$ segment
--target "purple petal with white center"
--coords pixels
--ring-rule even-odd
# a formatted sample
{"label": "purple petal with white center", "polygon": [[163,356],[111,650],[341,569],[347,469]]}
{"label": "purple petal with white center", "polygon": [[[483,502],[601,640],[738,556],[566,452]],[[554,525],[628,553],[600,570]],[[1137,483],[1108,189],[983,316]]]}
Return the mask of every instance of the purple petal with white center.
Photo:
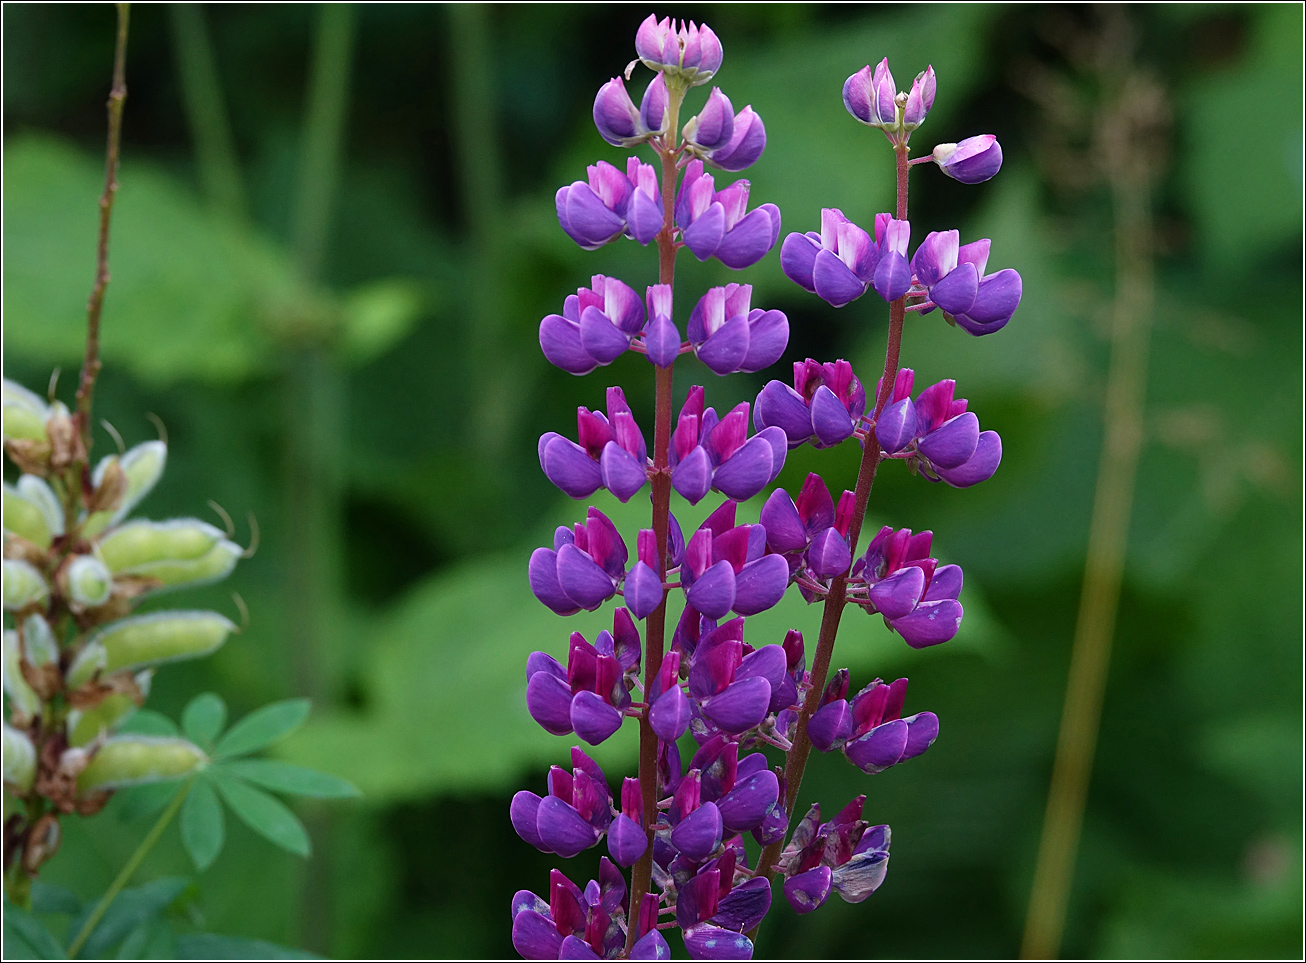
{"label": "purple petal with white center", "polygon": [[956,268],[958,261],[959,232],[954,230],[943,232],[931,232],[920,245],[911,262],[912,269],[920,283],[928,288],[932,287]]}
{"label": "purple petal with white center", "polygon": [[609,364],[629,348],[630,338],[616,327],[608,317],[596,307],[590,306],[584,309],[581,315],[580,329],[581,343],[583,350],[601,364]]}
{"label": "purple petal with white center", "polygon": [[959,565],[949,564],[937,568],[930,580],[928,587],[920,600],[924,602],[948,599],[958,599],[963,583],[963,572]]}
{"label": "purple petal with white center", "polygon": [[884,300],[891,302],[903,296],[911,287],[911,270],[907,259],[898,252],[890,251],[883,256],[876,267],[874,277],[874,287]]}
{"label": "purple petal with white center", "polygon": [[820,908],[828,898],[832,889],[832,872],[830,866],[820,865],[785,880],[783,887],[785,897],[796,913],[802,915]]}
{"label": "purple petal with white center", "polygon": [[888,853],[881,851],[867,851],[854,856],[848,862],[834,870],[832,874],[833,889],[847,902],[858,903],[864,900],[881,885],[887,873]]}
{"label": "purple petal with white center", "polygon": [[780,555],[766,555],[746,564],[738,574],[735,580],[733,610],[740,615],[749,616],[768,610],[780,601],[789,583],[789,568],[787,563]]}
{"label": "purple petal with white center", "polygon": [[908,615],[916,608],[925,588],[925,575],[922,569],[910,565],[871,585],[869,589],[869,598],[879,612],[889,619],[899,619]]}
{"label": "purple petal with white center", "polygon": [[862,296],[867,288],[867,284],[855,275],[851,269],[835,254],[831,251],[824,249],[816,253],[813,266],[813,284],[815,293],[834,307],[841,307]]}
{"label": "purple petal with white center", "polygon": [[740,933],[748,931],[761,922],[771,907],[771,882],[764,878],[755,878],[733,888],[719,903],[717,914],[710,919],[711,924]]}
{"label": "purple petal with white center", "polygon": [[647,358],[653,364],[660,367],[669,367],[677,356],[681,345],[680,334],[674,323],[664,316],[655,316],[646,324],[643,335]]}
{"label": "purple petal with white center", "polygon": [[561,490],[574,499],[586,498],[604,484],[599,467],[584,449],[559,435],[555,435],[542,446],[540,456],[541,466],[547,478]]}
{"label": "purple petal with white center", "polygon": [[555,960],[559,958],[564,938],[558,932],[551,919],[532,909],[518,914],[514,918],[512,929],[512,940],[514,948],[524,959]]}
{"label": "purple petal with white center", "polygon": [[754,427],[759,430],[771,427],[778,427],[784,432],[790,449],[799,447],[812,436],[811,412],[801,395],[780,381],[771,380],[758,395],[754,405]]}
{"label": "purple petal with white center", "polygon": [[738,370],[755,373],[777,362],[783,354],[788,344],[789,327],[786,315],[778,310],[767,310],[756,309],[750,313],[748,351]]}
{"label": "purple petal with white center", "polygon": [[815,537],[806,555],[809,569],[820,578],[831,578],[847,572],[852,560],[851,551],[846,538],[832,527],[824,530]]}
{"label": "purple petal with white center", "polygon": [[620,711],[610,705],[598,694],[590,691],[583,691],[576,694],[571,703],[570,714],[571,725],[580,739],[590,745],[597,745],[603,742],[620,728],[623,717]]}
{"label": "purple petal with white center", "polygon": [[640,490],[648,480],[645,464],[633,456],[614,441],[609,441],[605,446],[598,464],[602,485],[610,491],[623,503]]}
{"label": "purple petal with white center", "polygon": [[723,825],[720,812],[715,803],[707,802],[683,818],[671,831],[671,843],[683,854],[694,860],[703,860],[714,852],[721,842]]}
{"label": "purple petal with white center", "polygon": [[628,867],[634,864],[643,854],[647,847],[647,838],[644,830],[625,814],[617,814],[608,830],[608,849],[613,860],[620,866]]}
{"label": "purple petal with white center", "polygon": [[640,131],[640,116],[625,88],[622,78],[618,76],[602,86],[597,94],[593,107],[593,118],[597,129],[603,139],[614,146],[625,147],[638,142],[647,131]]}
{"label": "purple petal with white center", "polygon": [[643,619],[648,617],[661,603],[664,594],[661,581],[654,570],[642,561],[637,561],[626,577],[624,588],[624,596],[626,604],[637,619]]}
{"label": "purple petal with white center", "polygon": [[813,395],[811,406],[811,424],[813,431],[822,447],[831,447],[843,441],[852,435],[854,427],[853,421],[847,409],[827,386],[821,384]]}
{"label": "purple petal with white center", "polygon": [[536,651],[531,653],[527,661],[526,676],[528,681],[535,675],[541,672],[553,675],[565,681],[567,677],[566,669],[552,656],[540,651]]}
{"label": "purple petal with white center", "polygon": [[580,609],[562,589],[557,574],[557,553],[547,548],[538,548],[532,554],[528,568],[529,581],[532,592],[540,601],[557,614],[562,615],[572,615]]}
{"label": "purple petal with white center", "polygon": [[550,672],[538,672],[532,676],[528,682],[526,697],[528,710],[532,718],[552,735],[565,735],[572,731],[571,715],[572,705],[572,693],[568,682]]}
{"label": "purple petal with white center", "polygon": [[563,545],[557,553],[557,580],[567,598],[579,607],[592,610],[616,593],[616,586],[612,577],[588,554],[572,545]]}
{"label": "purple petal with white center", "polygon": [[979,285],[979,276],[974,265],[969,263],[963,263],[929,288],[929,298],[948,314],[958,314],[969,311],[974,303]]}
{"label": "purple petal with white center", "polygon": [[845,744],[844,752],[849,761],[868,774],[878,773],[898,762],[902,757],[908,739],[908,726],[903,720],[894,720],[878,726]]}
{"label": "purple petal with white center", "polygon": [[980,432],[978,419],[974,413],[967,411],[951,419],[935,430],[928,433],[920,440],[917,447],[920,453],[930,460],[931,464],[943,469],[954,469],[969,461],[976,452]]}
{"label": "purple petal with white center", "polygon": [[669,960],[671,956],[670,949],[665,939],[658,930],[652,929],[638,940],[632,948],[629,958],[633,960]]}
{"label": "purple petal with white center", "polygon": [[666,742],[673,742],[687,731],[692,717],[692,709],[689,699],[677,684],[670,688],[657,698],[650,710],[649,719],[650,724],[658,738]]}
{"label": "purple petal with white center", "polygon": [[756,263],[769,252],[774,245],[779,232],[779,214],[773,205],[763,205],[744,216],[734,227],[724,234],[715,254],[726,266],[739,271]]}
{"label": "purple petal with white center", "polygon": [[807,731],[813,746],[823,753],[842,747],[852,731],[852,718],[851,709],[846,700],[838,699],[821,707],[810,718]]}
{"label": "purple petal with white center", "polygon": [[1002,164],[1002,150],[994,135],[986,134],[968,138],[955,145],[953,150],[944,159],[938,160],[938,148],[936,148],[936,160],[944,173],[962,183],[971,184],[981,183],[995,176]]}
{"label": "purple petal with white center", "polygon": [[746,317],[741,315],[730,318],[719,328],[702,342],[695,346],[695,354],[715,373],[723,376],[740,370],[740,365],[748,353],[750,331]]}
{"label": "purple petal with white center", "polygon": [[909,729],[908,739],[902,757],[902,761],[913,758],[922,754],[932,745],[937,738],[939,731],[939,721],[937,715],[932,712],[925,711],[904,719]]}
{"label": "purple petal with white center", "polygon": [[921,648],[945,642],[954,637],[959,629],[963,614],[962,606],[956,600],[945,599],[931,602],[923,602],[911,613],[905,617],[890,621],[890,627],[901,635],[912,648]]}
{"label": "purple petal with white center", "polygon": [[691,959],[700,960],[751,960],[754,948],[752,941],[742,934],[704,923],[690,928],[684,931],[684,941],[686,949]]}
{"label": "purple petal with white center", "polygon": [[843,102],[848,112],[862,124],[873,125],[878,122],[873,105],[872,68],[868,65],[847,78],[842,91]]}
{"label": "purple petal with white center", "polygon": [[813,273],[816,256],[821,249],[819,244],[807,235],[799,233],[791,233],[786,238],[781,248],[781,266],[785,275],[801,287],[811,293],[815,293]]}
{"label": "purple petal with white center", "polygon": [[764,678],[756,677],[734,682],[723,691],[707,700],[702,707],[703,714],[723,731],[734,734],[743,732],[760,724],[766,716],[771,696],[770,686]]}
{"label": "purple petal with white center", "polygon": [[935,470],[940,478],[952,487],[966,488],[986,480],[996,472],[1001,460],[1002,451],[1000,438],[995,431],[985,431],[980,434],[975,453],[967,462],[955,469],[947,470]]}
{"label": "purple petal with white center", "polygon": [[708,206],[707,210],[682,231],[682,240],[698,260],[705,261],[716,252],[725,234],[725,208],[719,203],[715,202]]}
{"label": "purple petal with white center", "polygon": [[550,795],[542,799],[538,807],[537,824],[538,834],[546,849],[566,858],[570,858],[593,845],[598,840],[594,828],[574,808],[557,797]]}
{"label": "purple petal with white center", "polygon": [[783,489],[777,489],[771,494],[761,510],[759,519],[767,534],[768,545],[774,550],[781,553],[793,552],[806,547],[808,539],[806,530],[791,497]]}
{"label": "purple petal with white center", "polygon": [[722,817],[724,830],[733,834],[758,829],[776,804],[779,794],[779,781],[775,773],[764,769],[741,780],[717,802]]}
{"label": "purple petal with white center", "polygon": [[686,598],[689,605],[708,618],[718,620],[725,616],[736,603],[736,576],[733,568],[728,561],[722,561],[710,566],[701,576],[696,579],[686,593]]}
{"label": "purple petal with white center", "polygon": [[673,469],[671,481],[672,487],[692,504],[697,504],[711,488],[713,475],[710,457],[702,446],[698,445]]}
{"label": "purple petal with white center", "polygon": [[909,397],[885,408],[877,420],[875,428],[876,437],[885,453],[891,454],[901,451],[915,438],[917,427],[916,411],[912,401]]}
{"label": "purple petal with white center", "polygon": [[552,314],[545,317],[541,322],[539,330],[539,341],[544,355],[552,364],[574,375],[584,375],[598,366],[596,360],[588,354],[582,345],[579,326],[556,314]]}
{"label": "purple petal with white center", "polygon": [[510,806],[510,819],[518,835],[529,844],[543,851],[549,851],[539,835],[537,828],[538,810],[542,798],[531,792],[522,790],[515,794]]}
{"label": "purple petal with white center", "polygon": [[759,493],[773,477],[773,449],[766,439],[754,436],[714,471],[712,485],[719,491],[731,498],[744,501]]}

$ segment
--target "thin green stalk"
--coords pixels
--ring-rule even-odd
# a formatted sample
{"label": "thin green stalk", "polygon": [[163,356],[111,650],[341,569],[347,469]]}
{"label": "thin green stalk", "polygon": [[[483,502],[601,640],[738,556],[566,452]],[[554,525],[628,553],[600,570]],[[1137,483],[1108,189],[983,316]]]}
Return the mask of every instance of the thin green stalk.
{"label": "thin green stalk", "polygon": [[192,775],[182,786],[154,825],[111,884],[68,948],[68,958],[75,958],[120,892],[130,880],[178,811],[192,787],[196,777]]}

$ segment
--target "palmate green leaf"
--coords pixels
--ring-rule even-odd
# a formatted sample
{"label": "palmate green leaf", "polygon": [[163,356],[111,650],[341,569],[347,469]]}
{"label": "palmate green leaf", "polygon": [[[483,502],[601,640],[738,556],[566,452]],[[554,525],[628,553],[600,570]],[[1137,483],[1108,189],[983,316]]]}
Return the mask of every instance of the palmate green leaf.
{"label": "palmate green leaf", "polygon": [[228,761],[219,765],[221,769],[266,789],[297,795],[327,798],[352,798],[360,795],[359,790],[347,781],[332,775],[304,767],[275,760],[258,759]]}
{"label": "palmate green leaf", "polygon": [[209,778],[202,777],[197,779],[182,807],[180,818],[180,829],[183,842],[196,867],[201,871],[208,868],[215,860],[221,851],[225,840],[225,822],[221,804]]}
{"label": "palmate green leaf", "polygon": [[211,748],[213,742],[221,732],[226,722],[227,710],[225,703],[217,694],[209,692],[197,696],[188,703],[182,714],[182,726],[188,738],[206,750]]}
{"label": "palmate green leaf", "polygon": [[283,737],[301,725],[308,716],[311,704],[308,699],[293,699],[273,703],[254,711],[232,726],[217,744],[215,751],[216,757],[227,757],[245,754],[262,748]]}
{"label": "palmate green leaf", "polygon": [[3,909],[3,947],[5,959],[65,959],[66,955],[56,939],[31,913],[12,904],[6,898]]}
{"label": "palmate green leaf", "polygon": [[145,709],[138,709],[121,725],[119,732],[151,736],[174,737],[179,736],[181,732],[176,724],[166,716],[156,711]]}
{"label": "palmate green leaf", "polygon": [[295,854],[307,857],[311,850],[310,840],[301,822],[286,806],[274,797],[219,769],[213,771],[213,779],[223,798],[233,811],[245,824],[271,842]]}
{"label": "palmate green leaf", "polygon": [[256,960],[279,959],[323,959],[306,951],[285,947],[262,940],[205,933],[181,935],[177,941],[177,958],[192,960]]}
{"label": "palmate green leaf", "polygon": [[[84,958],[104,957],[143,922],[163,912],[187,887],[189,881],[181,877],[166,877],[141,886],[123,890],[110,906],[80,951],[80,956]],[[75,918],[68,932],[77,934],[96,904],[90,904],[79,918]]]}

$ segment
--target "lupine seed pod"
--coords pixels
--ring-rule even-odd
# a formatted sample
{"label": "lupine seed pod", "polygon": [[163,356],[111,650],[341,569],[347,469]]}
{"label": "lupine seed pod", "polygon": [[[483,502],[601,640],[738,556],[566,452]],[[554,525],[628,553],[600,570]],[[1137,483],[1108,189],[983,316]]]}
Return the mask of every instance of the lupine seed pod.
{"label": "lupine seed pod", "polygon": [[3,483],[3,510],[4,528],[43,549],[49,549],[55,534],[62,534],[62,513],[58,508],[57,499],[53,503],[55,513],[53,519],[49,511],[50,505],[44,497],[47,493],[54,500],[53,493],[44,481],[32,475],[23,475],[16,486]]}
{"label": "lupine seed pod", "polygon": [[207,757],[199,748],[185,739],[131,735],[111,738],[104,743],[77,779],[78,792],[84,794],[99,790],[162,781],[186,776],[207,764]]}
{"label": "lupine seed pod", "polygon": [[216,650],[237,627],[230,620],[216,612],[202,611],[167,611],[127,618],[107,625],[90,638],[68,670],[68,686],[77,688],[89,681],[98,669],[105,675],[124,670],[135,670],[163,663],[204,656]]}
{"label": "lupine seed pod", "polygon": [[114,574],[133,574],[138,566],[164,561],[200,559],[224,538],[224,533],[214,526],[194,518],[181,518],[159,522],[143,519],[133,520],[115,528],[98,541],[100,556]]}
{"label": "lupine seed pod", "polygon": [[7,723],[0,723],[2,728],[3,770],[3,782],[20,793],[29,792],[34,782],[36,766],[36,753],[34,745],[26,733],[12,727]]}
{"label": "lupine seed pod", "polygon": [[1,396],[3,407],[3,439],[16,439],[36,441],[46,441],[45,427],[50,411],[46,402],[37,395],[19,384],[6,378],[3,382]]}
{"label": "lupine seed pod", "polygon": [[31,718],[39,714],[41,706],[41,700],[26,679],[21,670],[21,655],[18,634],[12,630],[4,630],[3,635],[2,652],[3,689],[9,700],[10,712],[12,718],[21,725]]}
{"label": "lupine seed pod", "polygon": [[154,670],[138,672],[134,680],[140,696],[127,691],[114,691],[107,695],[93,708],[85,711],[74,708],[68,714],[66,730],[69,744],[74,747],[84,747],[104,733],[111,732],[137,709],[149,692]]}
{"label": "lupine seed pod", "polygon": [[59,648],[57,639],[47,621],[40,614],[32,614],[23,624],[23,645],[25,654],[29,662],[35,667],[40,668],[46,664],[57,663],[59,658]]}
{"label": "lupine seed pod", "polygon": [[155,440],[137,445],[121,456],[108,456],[98,463],[92,477],[93,483],[98,490],[114,466],[120,468],[126,477],[126,487],[116,505],[111,509],[103,509],[92,512],[81,527],[85,536],[94,538],[114,522],[126,516],[152,489],[162,475],[166,462],[167,449],[164,442]]}
{"label": "lupine seed pod", "polygon": [[193,559],[163,559],[134,567],[129,574],[158,580],[165,588],[187,587],[219,581],[229,575],[244,552],[243,548],[235,543],[224,539],[215,545],[201,557]]}
{"label": "lupine seed pod", "polygon": [[83,606],[92,607],[100,605],[107,601],[112,591],[113,583],[113,576],[103,562],[93,556],[80,555],[73,558],[68,567],[66,575],[69,595],[73,602]]}
{"label": "lupine seed pod", "polygon": [[3,559],[3,606],[5,610],[16,611],[45,600],[49,594],[49,588],[40,572],[28,562],[15,559]]}

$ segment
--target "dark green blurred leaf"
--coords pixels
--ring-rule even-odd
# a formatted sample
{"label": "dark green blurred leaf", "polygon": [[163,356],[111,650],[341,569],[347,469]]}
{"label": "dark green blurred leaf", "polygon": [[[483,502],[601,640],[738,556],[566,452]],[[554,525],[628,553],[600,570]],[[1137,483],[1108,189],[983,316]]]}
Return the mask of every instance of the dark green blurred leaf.
{"label": "dark green blurred leaf", "polygon": [[254,711],[233,725],[220,740],[214,754],[220,758],[245,754],[264,747],[283,737],[301,725],[308,716],[312,704],[306,699],[294,699],[273,703]]}
{"label": "dark green blurred leaf", "polygon": [[179,936],[177,943],[178,958],[194,960],[251,960],[274,959],[323,959],[306,951],[285,947],[262,940],[203,933]]}
{"label": "dark green blurred leaf", "polygon": [[348,782],[335,776],[308,768],[274,760],[252,759],[220,763],[221,770],[235,775],[266,789],[298,795],[331,798],[350,798],[360,796],[359,791]]}
{"label": "dark green blurred leaf", "polygon": [[187,736],[194,742],[207,750],[211,748],[214,741],[221,732],[226,722],[227,710],[225,703],[217,694],[209,692],[197,696],[188,703],[182,714],[182,726]]}
{"label": "dark green blurred leaf", "polygon": [[341,348],[353,363],[365,363],[383,354],[405,337],[423,312],[429,309],[424,289],[414,281],[402,278],[387,278],[365,284],[344,294],[341,306],[342,317]]}
{"label": "dark green blurred leaf", "polygon": [[225,824],[222,809],[210,779],[202,777],[195,781],[187,798],[183,804],[180,816],[180,829],[183,842],[197,869],[202,871],[210,866],[221,852],[225,837]]}
{"label": "dark green blurred leaf", "polygon": [[[187,888],[188,880],[180,877],[167,877],[136,887],[124,889],[109,907],[78,954],[83,958],[93,958],[105,956],[143,922],[163,912]],[[78,934],[96,904],[90,904],[82,915],[74,920],[69,930],[70,934]]]}
{"label": "dark green blurred leaf", "polygon": [[38,879],[33,881],[31,891],[33,911],[39,913],[52,913],[75,914],[80,912],[83,908],[82,900],[70,890],[62,886]]}
{"label": "dark green blurred leaf", "polygon": [[177,958],[177,939],[173,927],[167,919],[154,917],[143,921],[123,940],[116,955],[116,959],[129,960],[161,959],[165,960]]}
{"label": "dark green blurred leaf", "polygon": [[3,911],[4,959],[65,959],[67,955],[51,933],[29,912],[13,905],[6,898]]}
{"label": "dark green blurred leaf", "polygon": [[213,775],[218,788],[230,808],[245,824],[271,842],[295,854],[307,857],[311,849],[309,837],[301,822],[287,807],[274,797],[218,769]]}
{"label": "dark green blurred leaf", "polygon": [[120,799],[120,809],[125,819],[135,819],[154,814],[162,810],[172,799],[185,783],[183,778],[127,787],[115,793],[115,798]]}
{"label": "dark green blurred leaf", "polygon": [[119,732],[151,736],[172,737],[179,736],[181,733],[176,723],[161,713],[147,709],[139,709],[130,716],[120,727]]}

